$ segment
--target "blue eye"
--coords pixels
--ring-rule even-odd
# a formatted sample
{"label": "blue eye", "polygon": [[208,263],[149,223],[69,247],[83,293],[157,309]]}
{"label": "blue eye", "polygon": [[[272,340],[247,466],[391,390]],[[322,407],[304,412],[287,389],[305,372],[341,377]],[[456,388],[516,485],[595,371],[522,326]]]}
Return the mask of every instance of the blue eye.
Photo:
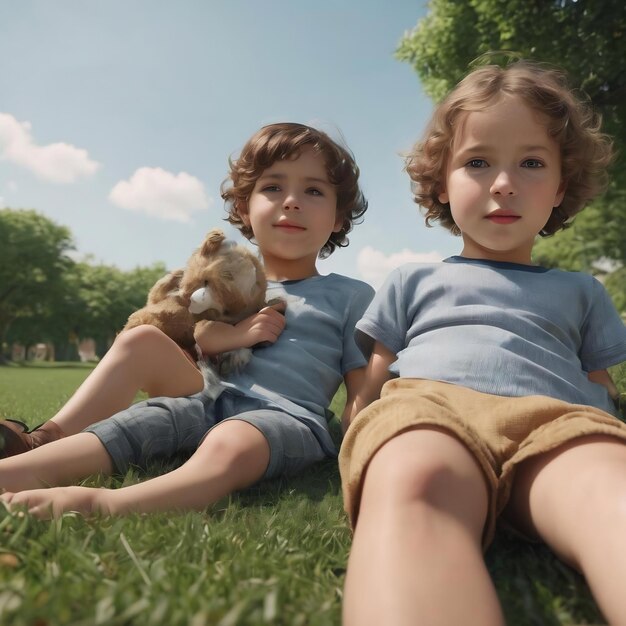
{"label": "blue eye", "polygon": [[319,189],[315,188],[310,188],[306,190],[310,195],[319,196],[323,196],[323,194]]}
{"label": "blue eye", "polygon": [[280,190],[279,186],[275,184],[270,184],[262,187],[261,191],[264,192],[275,192]]}
{"label": "blue eye", "polygon": [[528,159],[523,162],[522,166],[525,167],[533,169],[537,168],[541,168],[545,165],[540,161],[536,159]]}
{"label": "blue eye", "polygon": [[468,162],[466,166],[472,168],[483,168],[488,167],[488,166],[487,162],[483,159],[473,159]]}

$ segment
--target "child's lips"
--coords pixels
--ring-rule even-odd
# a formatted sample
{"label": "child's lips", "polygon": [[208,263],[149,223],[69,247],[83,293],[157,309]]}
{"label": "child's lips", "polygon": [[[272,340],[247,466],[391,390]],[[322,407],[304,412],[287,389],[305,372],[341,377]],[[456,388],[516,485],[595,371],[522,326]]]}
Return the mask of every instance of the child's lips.
{"label": "child's lips", "polygon": [[302,226],[292,222],[286,221],[281,222],[277,222],[273,227],[282,229],[286,231],[290,231],[297,232],[307,230]]}
{"label": "child's lips", "polygon": [[521,216],[512,212],[508,211],[503,211],[497,210],[484,217],[493,223],[500,224],[510,224],[515,222],[521,218]]}

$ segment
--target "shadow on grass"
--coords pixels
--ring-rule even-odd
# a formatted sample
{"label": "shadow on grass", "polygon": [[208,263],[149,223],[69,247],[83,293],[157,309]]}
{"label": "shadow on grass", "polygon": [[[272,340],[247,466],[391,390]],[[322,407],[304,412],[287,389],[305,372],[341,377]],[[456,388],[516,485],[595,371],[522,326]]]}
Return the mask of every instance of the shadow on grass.
{"label": "shadow on grass", "polygon": [[559,626],[563,624],[584,624],[595,625],[606,624],[594,600],[584,579],[580,574],[563,563],[543,544],[533,544],[519,539],[500,529],[486,556],[486,562],[490,573],[494,581],[505,612],[508,626]]}
{"label": "shadow on grass", "polygon": [[341,486],[336,459],[329,459],[318,463],[299,475],[291,477],[284,477],[273,480],[264,481],[242,492],[241,495],[245,497],[251,496],[255,497],[249,503],[253,505],[258,497],[279,498],[283,492],[291,493],[295,492],[315,502],[319,502],[330,494],[335,495],[341,495]]}

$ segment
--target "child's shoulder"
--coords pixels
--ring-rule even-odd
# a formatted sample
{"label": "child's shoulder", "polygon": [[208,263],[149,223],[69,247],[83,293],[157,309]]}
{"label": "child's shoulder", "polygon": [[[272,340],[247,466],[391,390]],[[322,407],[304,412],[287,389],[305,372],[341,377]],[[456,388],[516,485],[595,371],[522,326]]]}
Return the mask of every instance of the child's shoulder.
{"label": "child's shoulder", "polygon": [[387,283],[404,283],[410,279],[418,280],[427,276],[436,275],[440,272],[445,270],[447,264],[442,261],[434,262],[408,262],[396,267],[390,271],[386,279]]}
{"label": "child's shoulder", "polygon": [[373,287],[368,283],[361,280],[349,277],[341,274],[332,273],[322,277],[325,288],[329,288],[345,290],[351,292],[374,293]]}

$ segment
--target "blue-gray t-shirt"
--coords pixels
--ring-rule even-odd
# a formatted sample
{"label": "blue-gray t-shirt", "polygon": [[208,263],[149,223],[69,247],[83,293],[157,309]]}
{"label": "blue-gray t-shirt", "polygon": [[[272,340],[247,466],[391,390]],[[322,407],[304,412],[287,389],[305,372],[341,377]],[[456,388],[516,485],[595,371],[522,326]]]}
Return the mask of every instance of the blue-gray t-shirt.
{"label": "blue-gray t-shirt", "polygon": [[400,377],[436,380],[461,385],[481,392],[504,396],[545,395],[572,403],[594,406],[612,414],[615,408],[606,388],[588,380],[587,372],[604,369],[626,360],[626,329],[602,284],[590,275],[532,266],[457,257],[452,257],[440,263],[406,265],[392,272],[357,326],[356,340],[367,356],[376,340],[398,355],[390,368],[391,373]]}
{"label": "blue-gray t-shirt", "polygon": [[242,371],[228,378],[223,385],[245,395],[265,399],[269,406],[275,406],[306,423],[312,429],[327,454],[334,454],[336,450],[327,427],[328,408],[346,373],[365,365],[367,361],[355,343],[354,334],[355,324],[362,316],[374,294],[372,287],[363,282],[336,274],[325,276],[314,276],[303,280],[278,282],[269,281],[266,299],[281,298],[287,302],[285,327],[275,344],[254,350],[250,361]]}

